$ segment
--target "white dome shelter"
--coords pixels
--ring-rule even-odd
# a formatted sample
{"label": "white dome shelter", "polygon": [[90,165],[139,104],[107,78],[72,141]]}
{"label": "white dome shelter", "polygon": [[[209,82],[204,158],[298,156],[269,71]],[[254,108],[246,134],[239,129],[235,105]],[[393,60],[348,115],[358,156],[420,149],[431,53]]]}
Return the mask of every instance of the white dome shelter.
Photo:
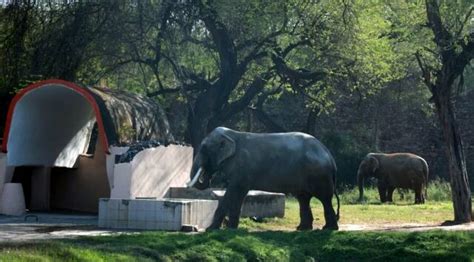
{"label": "white dome shelter", "polygon": [[0,155],[0,199],[1,201],[3,184],[13,182],[22,184],[27,208],[31,210],[71,210],[91,212],[97,212],[99,198],[115,196],[132,198],[137,196],[156,197],[163,197],[170,186],[183,186],[188,179],[188,172],[192,163],[192,148],[174,143],[165,114],[156,102],[146,97],[109,89],[83,87],[67,81],[52,79],[35,83],[21,90],[12,100],[7,117]]}
{"label": "white dome shelter", "polygon": [[71,168],[86,146],[96,120],[94,111],[90,103],[83,95],[72,89],[66,88],[60,85],[45,85],[44,87],[31,90],[23,95],[16,104],[10,126],[7,145],[9,156],[7,164],[11,166],[35,166],[66,167]]}

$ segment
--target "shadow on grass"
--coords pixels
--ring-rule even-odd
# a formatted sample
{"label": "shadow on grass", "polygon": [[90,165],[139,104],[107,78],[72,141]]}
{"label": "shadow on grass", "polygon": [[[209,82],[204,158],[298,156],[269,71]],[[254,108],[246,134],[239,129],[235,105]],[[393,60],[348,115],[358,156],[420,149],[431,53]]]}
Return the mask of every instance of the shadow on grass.
{"label": "shadow on grass", "polygon": [[207,233],[144,232],[139,234],[82,238],[74,240],[57,240],[37,243],[11,244],[0,244],[0,260],[4,260],[5,250],[17,250],[21,259],[21,254],[36,255],[36,259],[42,256],[55,259],[61,258],[70,261],[97,260],[113,261],[117,260],[194,261],[302,261],[308,260],[329,261],[369,261],[392,260],[419,261],[470,261],[474,256],[474,232],[448,232],[440,231],[418,232],[343,232],[319,230],[300,232],[282,232],[278,231],[256,232],[250,232],[243,230],[223,230]]}

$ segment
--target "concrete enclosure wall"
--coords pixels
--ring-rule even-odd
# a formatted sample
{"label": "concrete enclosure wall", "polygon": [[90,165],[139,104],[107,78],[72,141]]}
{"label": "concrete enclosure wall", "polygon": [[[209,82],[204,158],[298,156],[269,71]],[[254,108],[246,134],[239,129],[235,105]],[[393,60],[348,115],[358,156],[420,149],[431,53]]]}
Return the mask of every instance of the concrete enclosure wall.
{"label": "concrete enclosure wall", "polygon": [[192,147],[177,145],[170,145],[166,147],[163,146],[154,148],[146,149],[137,154],[130,163],[125,163],[115,164],[113,179],[114,182],[111,194],[111,198],[123,198],[127,199],[139,197],[155,197],[159,198],[163,197],[167,194],[170,187],[183,187],[188,180],[193,158],[193,151]]}

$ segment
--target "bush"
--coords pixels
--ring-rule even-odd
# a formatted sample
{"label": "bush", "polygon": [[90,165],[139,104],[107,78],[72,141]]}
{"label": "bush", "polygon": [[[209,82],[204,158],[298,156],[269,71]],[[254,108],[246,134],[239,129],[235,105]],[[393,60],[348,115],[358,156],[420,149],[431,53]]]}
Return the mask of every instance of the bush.
{"label": "bush", "polygon": [[[448,182],[441,179],[436,179],[428,182],[427,197],[427,201],[436,202],[451,201],[451,192],[450,185]],[[342,204],[358,204],[359,195],[359,191],[357,186],[353,187],[347,187],[342,190],[340,194],[340,199]],[[412,190],[396,189],[393,195],[394,202],[414,202],[414,191]],[[364,203],[380,203],[379,193],[376,187],[372,186],[364,187]]]}
{"label": "bush", "polygon": [[[340,195],[340,198],[341,204],[359,204],[359,190],[357,186],[353,187],[347,187],[343,189]],[[364,203],[378,203],[380,202],[378,190],[374,187],[372,186],[368,186],[370,187],[364,187]]]}
{"label": "bush", "polygon": [[434,180],[433,180],[428,183],[427,198],[430,201],[452,201],[450,184],[448,182],[438,178]]}
{"label": "bush", "polygon": [[345,133],[327,132],[321,137],[321,141],[326,145],[335,159],[338,171],[337,172],[337,185],[355,185],[357,179],[356,175],[360,163],[367,153],[371,151],[368,146],[357,142],[357,140],[351,134]]}

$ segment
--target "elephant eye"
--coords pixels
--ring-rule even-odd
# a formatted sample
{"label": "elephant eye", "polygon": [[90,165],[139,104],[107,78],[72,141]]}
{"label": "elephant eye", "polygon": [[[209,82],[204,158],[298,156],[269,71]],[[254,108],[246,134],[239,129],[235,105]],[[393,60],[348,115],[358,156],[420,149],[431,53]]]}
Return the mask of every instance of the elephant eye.
{"label": "elephant eye", "polygon": [[222,148],[225,146],[225,142],[224,141],[220,142],[220,143],[219,147]]}

